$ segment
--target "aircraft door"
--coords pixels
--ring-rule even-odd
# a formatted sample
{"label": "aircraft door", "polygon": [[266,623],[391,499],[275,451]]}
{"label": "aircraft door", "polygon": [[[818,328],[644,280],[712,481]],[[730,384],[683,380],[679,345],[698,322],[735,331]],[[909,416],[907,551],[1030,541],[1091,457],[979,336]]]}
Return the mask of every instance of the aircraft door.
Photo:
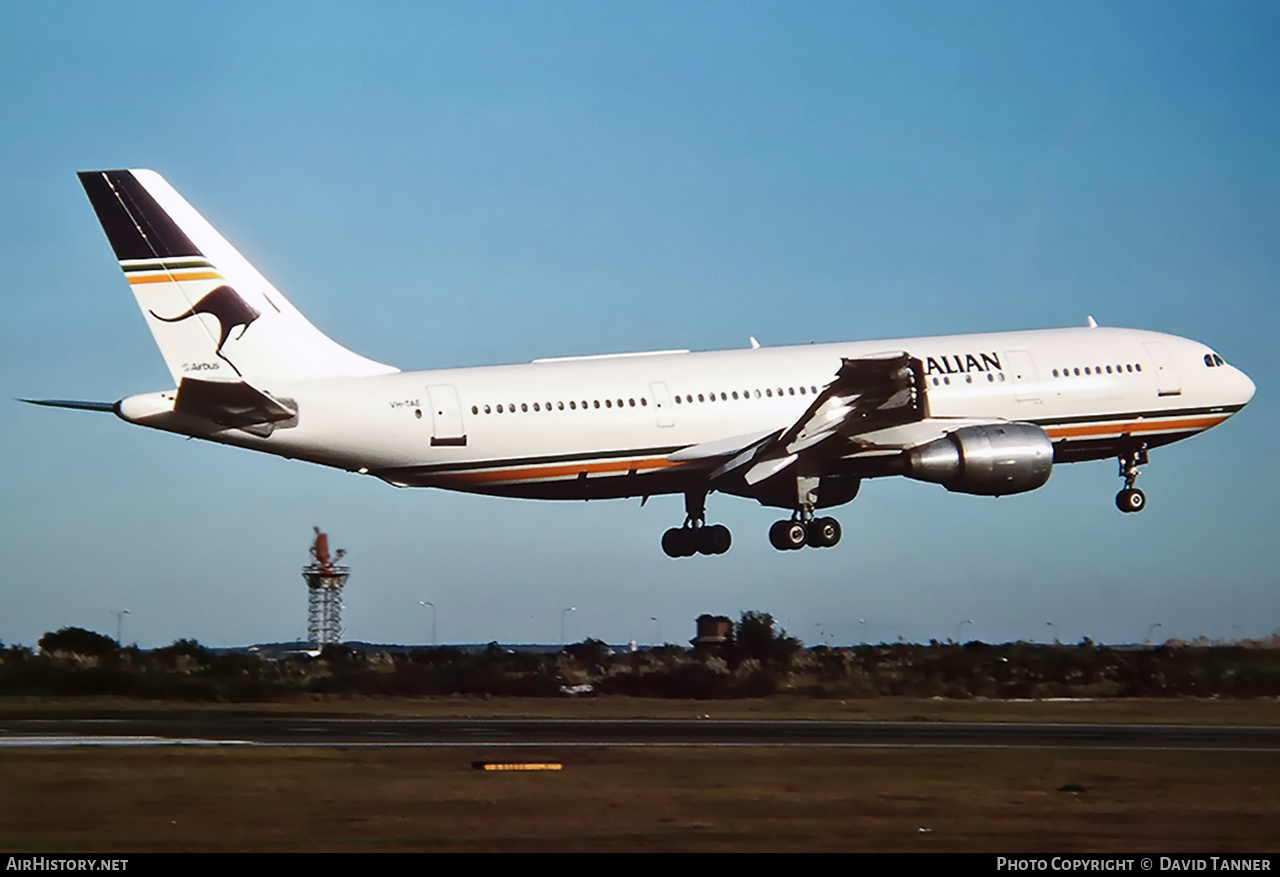
{"label": "aircraft door", "polygon": [[1161,342],[1146,342],[1143,346],[1147,351],[1156,370],[1157,392],[1158,396],[1173,396],[1181,394],[1180,381],[1173,362],[1165,345]]}
{"label": "aircraft door", "polygon": [[453,385],[436,385],[427,387],[432,419],[431,446],[465,446],[467,441],[462,418],[462,412],[456,389]]}
{"label": "aircraft door", "polygon": [[1025,350],[1011,350],[1004,353],[1007,370],[1015,386],[1015,399],[1020,402],[1038,403],[1041,401],[1038,374],[1033,360],[1030,353]]}
{"label": "aircraft door", "polygon": [[658,426],[664,428],[674,426],[674,415],[671,397],[666,384],[662,382],[656,382],[650,384],[653,397]]}

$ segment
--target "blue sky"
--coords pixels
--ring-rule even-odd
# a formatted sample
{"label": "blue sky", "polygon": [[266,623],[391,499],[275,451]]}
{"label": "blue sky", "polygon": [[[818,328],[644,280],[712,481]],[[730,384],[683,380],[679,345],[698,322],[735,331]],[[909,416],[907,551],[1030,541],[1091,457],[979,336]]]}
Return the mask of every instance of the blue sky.
{"label": "blue sky", "polygon": [[5,397],[112,399],[169,386],[167,374],[73,173],[84,168],[149,167],[161,172],[321,329],[358,352],[407,369],[512,362],[547,356],[678,347],[700,349],[916,335],[1101,323],[1171,332],[1203,340],[1254,377],[1259,393],[1246,411],[1208,434],[1155,453],[1141,480],[1151,504],[1140,516],[1121,516],[1111,503],[1118,485],[1113,462],[1061,466],[1041,491],[994,501],[900,479],[872,482],[838,514],[846,534],[837,550],[776,553],[764,537],[776,513],[739,498],[712,496],[709,516],[735,532],[727,556],[669,561],[657,546],[662,531],[682,519],[680,499],[551,504],[389,488],[378,481],[132,428],[112,417],[0,403],[4,451],[0,641],[33,643],[42,632],[72,623],[115,634],[115,610],[126,608],[125,639],[150,647],[188,636],[216,646],[295,638],[305,632],[305,591],[299,575],[313,524],[350,552],[347,635],[368,641],[428,641],[432,600],[442,641],[557,641],[564,607],[568,638],[687,640],[697,614],[768,610],[806,643],[941,638],[1102,640],[1263,636],[1280,626],[1274,548],[1280,468],[1276,460],[1280,254],[1280,10],[1271,3],[650,3],[256,4],[30,4],[8,9],[0,36],[1,259],[5,268],[0,374]]}

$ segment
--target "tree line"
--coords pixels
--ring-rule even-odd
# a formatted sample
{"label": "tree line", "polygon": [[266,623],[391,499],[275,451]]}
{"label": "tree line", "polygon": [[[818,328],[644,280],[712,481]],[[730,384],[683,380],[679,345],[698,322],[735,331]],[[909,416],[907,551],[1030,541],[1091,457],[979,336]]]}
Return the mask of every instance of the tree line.
{"label": "tree line", "polygon": [[768,613],[744,612],[722,641],[693,649],[674,645],[618,652],[593,637],[550,654],[511,651],[494,642],[479,651],[448,647],[395,650],[365,650],[342,645],[328,645],[316,656],[300,652],[272,658],[244,651],[214,650],[186,638],[150,651],[123,645],[100,633],[72,627],[45,634],[34,649],[18,646],[0,647],[0,695],[72,696],[110,695],[161,700],[259,702],[310,696],[418,697],[448,695],[555,697],[605,695],[706,699],[757,697],[785,694],[835,698],[914,697],[975,698],[1273,697],[1280,696],[1280,637],[1242,644],[1170,643],[1142,649],[1101,646],[1086,639],[1076,644],[941,642],[808,648],[779,628]]}

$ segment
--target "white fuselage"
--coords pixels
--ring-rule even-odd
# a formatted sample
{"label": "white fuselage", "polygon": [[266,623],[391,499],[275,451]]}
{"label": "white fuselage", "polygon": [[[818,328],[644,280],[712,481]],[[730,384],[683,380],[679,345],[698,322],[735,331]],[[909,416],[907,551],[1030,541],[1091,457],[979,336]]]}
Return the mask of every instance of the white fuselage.
{"label": "white fuselage", "polygon": [[[640,496],[686,490],[692,477],[704,479],[709,466],[699,461],[672,462],[668,456],[684,448],[788,428],[803,414],[846,359],[904,350],[923,364],[929,423],[979,419],[1034,423],[1049,433],[1058,462],[1113,457],[1120,441],[1157,447],[1215,426],[1245,405],[1255,392],[1250,379],[1199,342],[1155,332],[1108,328],[1073,328],[693,353],[675,352],[539,361],[526,364],[449,369],[278,383],[260,388],[297,405],[297,419],[269,430],[222,429],[172,411],[173,392],[134,397],[119,403],[118,414],[131,422],[382,477],[393,484],[545,498]],[[852,445],[842,461],[851,474],[866,476],[889,474],[875,467],[885,453],[933,436],[919,431],[887,436],[878,454]]]}

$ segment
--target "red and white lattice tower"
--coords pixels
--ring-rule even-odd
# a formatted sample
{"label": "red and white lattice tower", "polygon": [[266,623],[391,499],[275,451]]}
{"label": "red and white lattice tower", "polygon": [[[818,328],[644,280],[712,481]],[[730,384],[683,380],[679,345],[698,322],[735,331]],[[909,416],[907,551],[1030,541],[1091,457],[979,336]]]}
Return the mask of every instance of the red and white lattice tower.
{"label": "red and white lattice tower", "polygon": [[308,587],[308,640],[311,647],[317,649],[332,643],[340,643],[343,632],[341,620],[342,592],[350,573],[349,566],[337,565],[346,553],[339,548],[331,558],[329,551],[327,535],[315,527],[315,540],[310,550],[313,562],[303,567],[302,573]]}

